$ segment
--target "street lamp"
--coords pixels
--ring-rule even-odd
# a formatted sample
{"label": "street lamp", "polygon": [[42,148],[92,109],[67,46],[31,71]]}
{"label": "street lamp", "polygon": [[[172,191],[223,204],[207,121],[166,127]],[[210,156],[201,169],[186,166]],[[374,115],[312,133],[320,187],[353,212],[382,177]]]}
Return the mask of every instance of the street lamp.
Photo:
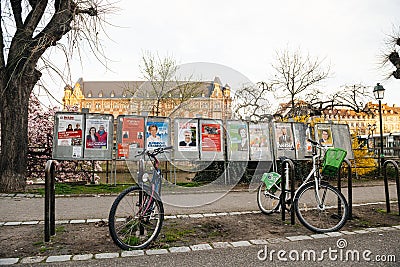
{"label": "street lamp", "polygon": [[384,93],[385,89],[384,90],[383,86],[378,83],[377,84],[373,89],[373,93],[375,97],[378,101],[379,105],[379,110],[380,130],[380,156],[378,161],[379,173],[380,177],[381,175],[381,168],[383,165],[384,161],[383,142],[383,131],[382,116],[381,101],[384,97]]}

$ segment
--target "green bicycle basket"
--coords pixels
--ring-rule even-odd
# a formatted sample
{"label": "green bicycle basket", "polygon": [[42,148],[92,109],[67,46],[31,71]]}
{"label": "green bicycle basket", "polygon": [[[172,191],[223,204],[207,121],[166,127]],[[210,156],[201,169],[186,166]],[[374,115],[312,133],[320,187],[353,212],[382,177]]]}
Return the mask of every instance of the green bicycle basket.
{"label": "green bicycle basket", "polygon": [[322,173],[323,175],[332,176],[336,175],[341,165],[347,154],[347,151],[343,149],[339,148],[330,148],[326,151],[323,163]]}
{"label": "green bicycle basket", "polygon": [[277,173],[273,172],[269,172],[271,173],[264,173],[261,179],[261,181],[265,183],[266,187],[266,189],[271,191],[273,193],[279,188],[277,187],[281,181],[281,175]]}

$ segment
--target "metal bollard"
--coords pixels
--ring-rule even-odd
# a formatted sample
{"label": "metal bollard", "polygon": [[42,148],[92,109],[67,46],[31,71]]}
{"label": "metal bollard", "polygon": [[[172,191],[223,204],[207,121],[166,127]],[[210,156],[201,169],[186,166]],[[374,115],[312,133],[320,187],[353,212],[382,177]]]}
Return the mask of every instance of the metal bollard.
{"label": "metal bollard", "polygon": [[46,162],[45,173],[45,188],[44,221],[44,242],[50,242],[50,236],[55,235],[55,165],[54,161],[50,160]]}
{"label": "metal bollard", "polygon": [[[349,209],[349,218],[347,219],[352,219],[352,174],[351,163],[348,159],[344,159],[343,163],[346,163],[348,168],[348,200],[347,198]],[[338,176],[338,180],[337,185],[338,183],[338,189],[341,193],[341,172],[339,169]]]}
{"label": "metal bollard", "polygon": [[[287,184],[290,180],[291,203],[293,203],[295,188],[295,170],[293,161],[290,159],[286,159],[282,161],[282,167],[284,167],[284,175],[282,175],[282,190],[280,202],[281,206],[281,209],[282,221],[285,221],[286,203],[286,192]],[[290,210],[291,220],[291,225],[295,225],[295,212],[292,205]]]}
{"label": "metal bollard", "polygon": [[383,165],[384,180],[385,196],[387,213],[390,213],[390,205],[389,190],[387,174],[387,166],[389,163],[393,165],[396,171],[395,180],[396,178],[396,187],[397,195],[398,211],[400,216],[400,201],[399,203],[400,197],[400,192],[399,173],[399,169],[398,165],[395,161],[391,160],[386,160]]}

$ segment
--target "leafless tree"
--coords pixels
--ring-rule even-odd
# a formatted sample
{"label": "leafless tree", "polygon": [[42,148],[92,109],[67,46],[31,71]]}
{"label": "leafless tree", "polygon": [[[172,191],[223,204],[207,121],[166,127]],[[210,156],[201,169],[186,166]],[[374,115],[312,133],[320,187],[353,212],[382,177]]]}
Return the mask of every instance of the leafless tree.
{"label": "leafless tree", "polygon": [[291,107],[294,108],[295,106],[296,99],[300,99],[307,100],[308,96],[315,92],[316,86],[329,77],[330,73],[330,67],[323,65],[324,61],[317,58],[312,58],[308,53],[305,57],[300,50],[292,52],[287,49],[276,52],[276,62],[271,65],[274,71],[273,78],[269,81],[278,98],[290,98]]}
{"label": "leafless tree", "polygon": [[382,60],[381,60],[383,68],[388,67],[392,70],[394,65],[395,70],[393,71],[387,71],[389,72],[388,79],[392,76],[397,79],[400,79],[400,55],[399,57],[400,49],[400,27],[395,27],[394,25],[392,33],[388,35],[385,41],[385,46],[384,51],[382,54]]}
{"label": "leafless tree", "polygon": [[361,84],[354,85],[345,85],[331,94],[323,94],[317,91],[315,91],[309,94],[307,100],[296,100],[293,108],[291,103],[283,105],[278,113],[285,117],[306,116],[304,115],[315,116],[322,115],[325,110],[334,110],[340,108],[344,108],[352,110],[358,113],[364,112],[365,113],[369,113],[366,103],[373,99],[371,88],[365,86]]}
{"label": "leafless tree", "polygon": [[358,113],[361,112],[365,112],[365,106],[367,102],[373,99],[373,96],[370,88],[361,84],[356,84],[354,85],[346,85],[342,87],[334,93],[328,95],[323,99],[314,96],[314,98],[309,103],[315,108],[313,109],[322,111],[340,107],[350,109]]}
{"label": "leafless tree", "polygon": [[166,115],[170,115],[161,110],[161,107],[168,103],[173,107],[170,112],[176,112],[177,109],[182,108],[187,104],[190,99],[199,96],[202,92],[200,88],[202,82],[194,80],[192,75],[187,77],[179,77],[178,73],[179,67],[175,59],[171,56],[162,57],[147,50],[142,56],[142,61],[140,68],[145,82],[137,92],[150,99],[147,102],[148,108],[151,112],[152,115],[159,116],[164,113]]}
{"label": "leafless tree", "polygon": [[254,85],[247,85],[236,91],[233,100],[233,110],[235,117],[242,120],[259,121],[265,119],[265,115],[271,113],[271,106],[268,99],[271,99],[272,94],[271,91],[271,86],[263,82],[261,82]]}
{"label": "leafless tree", "polygon": [[[113,6],[103,0],[55,0],[51,1],[45,0],[6,0],[1,2],[0,69],[0,97],[1,131],[0,182],[0,191],[10,191],[23,190],[25,186],[26,160],[27,150],[28,112],[28,103],[31,92],[42,76],[42,71],[50,69],[57,71],[57,66],[51,64],[51,58],[46,58],[46,51],[53,47],[60,47],[67,54],[77,50],[86,40],[93,53],[101,52],[99,36],[105,22],[105,14],[112,10]],[[69,37],[64,45],[61,40],[65,36]]]}

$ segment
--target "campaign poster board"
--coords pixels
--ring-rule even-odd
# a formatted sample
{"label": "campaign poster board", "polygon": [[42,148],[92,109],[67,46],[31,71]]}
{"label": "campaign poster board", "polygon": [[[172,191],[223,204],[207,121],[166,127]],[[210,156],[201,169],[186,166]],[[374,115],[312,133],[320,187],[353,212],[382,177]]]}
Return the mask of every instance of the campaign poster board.
{"label": "campaign poster board", "polygon": [[199,137],[199,120],[194,118],[175,118],[174,121],[174,160],[199,160],[200,158],[199,150],[200,146]]}
{"label": "campaign poster board", "polygon": [[129,115],[119,115],[117,119],[117,159],[139,160],[139,158],[134,156],[143,151],[145,142],[145,117],[141,116]]}
{"label": "campaign poster board", "polygon": [[249,145],[250,140],[249,137],[249,131],[247,123],[243,121],[233,120],[227,120],[226,124],[227,138],[227,145],[228,161],[249,161],[249,150],[250,152]]}
{"label": "campaign poster board", "polygon": [[107,114],[85,114],[85,127],[84,150],[84,159],[89,160],[111,160],[112,158],[114,134],[114,119],[113,115]]}
{"label": "campaign poster board", "polygon": [[52,155],[53,159],[66,160],[82,160],[84,155],[83,152],[83,133],[85,129],[84,126],[84,115],[80,113],[64,112],[57,112],[55,115],[54,131],[53,144],[53,153]]}
{"label": "campaign poster board", "polygon": [[201,119],[199,125],[200,123],[200,160],[224,160],[224,152],[223,133],[224,135],[223,129],[223,125],[221,120]]}
{"label": "campaign poster board", "polygon": [[276,154],[277,158],[284,156],[293,159],[295,159],[296,156],[295,151],[295,143],[294,132],[292,127],[292,123],[274,123],[273,125],[274,133],[273,135],[275,140],[274,141],[276,149]]}
{"label": "campaign poster board", "polygon": [[332,124],[316,124],[315,131],[316,139],[319,144],[326,147],[333,147],[334,145],[332,133]]}
{"label": "campaign poster board", "polygon": [[[330,136],[332,136],[332,147],[341,148],[346,150],[347,152],[346,159],[354,159],[354,153],[352,149],[351,136],[349,126],[346,124],[325,124],[321,123],[315,125],[316,138],[322,136],[322,130],[323,129],[330,129],[331,131]],[[321,132],[319,135],[318,132],[319,131]]]}
{"label": "campaign poster board", "polygon": [[145,128],[145,137],[146,149],[151,150],[161,147],[166,147],[170,145],[170,119],[163,117],[148,117],[145,123],[146,127]]}
{"label": "campaign poster board", "polygon": [[[165,117],[147,117],[145,121],[145,148],[151,151],[157,148],[162,147],[167,147],[171,145],[170,119]],[[171,156],[170,152],[166,153],[162,153],[157,156],[159,160],[164,161]]]}
{"label": "campaign poster board", "polygon": [[295,140],[295,145],[296,159],[299,160],[309,160],[312,156],[312,147],[311,142],[307,141],[310,139],[313,139],[311,135],[311,128],[309,125],[302,123],[293,123],[294,134]]}
{"label": "campaign poster board", "polygon": [[273,154],[270,130],[270,126],[269,123],[264,122],[260,123],[249,123],[250,148],[250,161],[273,161]]}

